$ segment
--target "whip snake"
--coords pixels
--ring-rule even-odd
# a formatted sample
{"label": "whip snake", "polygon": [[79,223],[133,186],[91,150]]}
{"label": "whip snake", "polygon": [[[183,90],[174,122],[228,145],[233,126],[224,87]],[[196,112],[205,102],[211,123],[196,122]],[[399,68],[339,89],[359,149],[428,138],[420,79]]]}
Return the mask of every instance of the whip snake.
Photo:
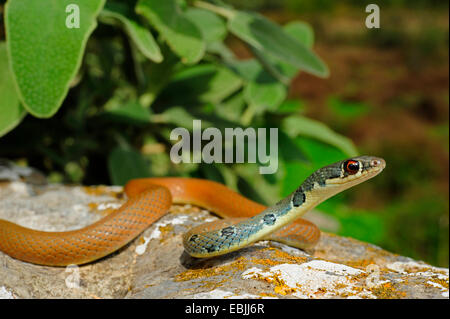
{"label": "whip snake", "polygon": [[299,217],[326,199],[340,192],[375,176],[385,168],[385,160],[370,156],[361,156],[332,164],[315,171],[291,194],[274,205],[267,208],[240,195],[221,184],[205,180],[189,178],[151,178],[131,180],[125,187],[125,192],[129,198],[120,208],[95,223],[78,230],[62,232],[48,232],[29,229],[5,220],[0,220],[0,250],[14,258],[36,264],[56,266],[87,263],[108,255],[122,247],[135,238],[153,223],[167,213],[172,203],[189,203],[203,207],[227,219],[220,220],[195,227],[184,235],[183,242],[186,252],[195,257],[207,257],[219,255],[237,250],[261,239],[268,239],[282,242],[301,248],[311,247],[319,240],[320,230],[313,224]]}

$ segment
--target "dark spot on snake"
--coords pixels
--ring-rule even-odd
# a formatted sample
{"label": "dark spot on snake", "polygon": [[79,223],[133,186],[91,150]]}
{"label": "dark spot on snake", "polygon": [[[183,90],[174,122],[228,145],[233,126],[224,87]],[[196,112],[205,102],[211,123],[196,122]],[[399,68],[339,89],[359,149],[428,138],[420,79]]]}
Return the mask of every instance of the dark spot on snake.
{"label": "dark spot on snake", "polygon": [[276,219],[275,215],[273,214],[269,214],[265,215],[263,219],[265,224],[269,225],[273,225],[275,223]]}
{"label": "dark spot on snake", "polygon": [[299,189],[294,193],[292,201],[294,207],[297,207],[303,204],[306,200],[305,192],[304,194],[301,189]]}
{"label": "dark spot on snake", "polygon": [[234,234],[234,227],[230,226],[228,227],[227,227],[221,230],[221,235],[226,237],[230,236]]}
{"label": "dark spot on snake", "polygon": [[195,234],[193,235],[189,238],[190,243],[191,242],[195,242],[196,238],[197,240],[198,235]]}
{"label": "dark spot on snake", "polygon": [[217,250],[217,246],[212,245],[207,247],[206,246],[206,250],[210,253],[213,252]]}

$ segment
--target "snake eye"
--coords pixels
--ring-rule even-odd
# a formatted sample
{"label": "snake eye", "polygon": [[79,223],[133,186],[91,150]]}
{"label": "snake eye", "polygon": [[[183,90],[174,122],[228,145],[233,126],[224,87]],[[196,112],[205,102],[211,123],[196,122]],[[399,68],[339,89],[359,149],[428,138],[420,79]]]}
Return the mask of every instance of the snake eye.
{"label": "snake eye", "polygon": [[344,164],[344,168],[345,172],[351,175],[356,174],[359,170],[359,165],[360,165],[358,161],[352,160],[347,160]]}

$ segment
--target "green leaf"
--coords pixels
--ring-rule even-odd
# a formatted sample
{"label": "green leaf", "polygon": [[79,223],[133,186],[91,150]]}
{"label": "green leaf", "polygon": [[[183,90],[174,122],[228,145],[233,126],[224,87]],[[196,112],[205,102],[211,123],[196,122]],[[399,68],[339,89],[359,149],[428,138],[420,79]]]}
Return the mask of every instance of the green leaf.
{"label": "green leaf", "polygon": [[294,115],[284,119],[282,125],[283,129],[289,136],[294,137],[300,135],[313,138],[336,147],[340,149],[349,156],[354,156],[358,154],[353,142],[349,139],[333,131],[323,123],[298,115]]}
{"label": "green leaf", "polygon": [[148,162],[145,159],[140,153],[134,150],[117,147],[109,154],[108,159],[108,169],[110,178],[113,185],[123,185],[130,180],[135,178],[150,177],[150,171]]}
{"label": "green leaf", "polygon": [[202,34],[195,24],[188,19],[178,6],[176,0],[167,0],[163,1],[155,0],[139,0],[136,8],[136,12],[144,16],[161,34],[171,48],[173,52],[180,57],[182,62],[186,64],[193,64],[199,61],[203,56],[205,49],[205,43],[203,40]]}
{"label": "green leaf", "polygon": [[4,135],[10,131],[20,123],[26,113],[25,109],[21,106],[13,81],[8,62],[8,58],[6,50],[6,46],[4,42],[0,42],[0,137]]}
{"label": "green leaf", "polygon": [[246,100],[250,105],[254,105],[261,109],[273,111],[277,109],[277,108],[286,97],[287,95],[287,90],[285,86],[272,77],[272,76],[262,69],[260,74],[256,80],[251,82],[247,84],[244,90],[244,96]]}
{"label": "green leaf", "polygon": [[111,4],[108,2],[105,8],[101,13],[101,17],[103,21],[108,22],[109,19],[116,19],[123,25],[124,29],[144,56],[153,61],[158,63],[162,61],[163,59],[160,49],[150,31],[141,25],[137,17],[134,12],[128,12],[128,7],[122,4],[116,3]]}
{"label": "green leaf", "polygon": [[47,0],[33,1],[11,0],[6,3],[5,15],[7,46],[14,79],[18,89],[20,99],[26,109],[36,117],[50,117],[59,109],[80,66],[87,39],[96,26],[96,17],[104,4],[105,0],[78,0],[77,4],[79,8],[80,18],[79,28],[66,28],[66,19],[70,20],[71,12],[66,13],[66,6],[73,4],[73,0]]}
{"label": "green leaf", "polygon": [[176,103],[181,103],[185,104],[188,101],[196,101],[206,103],[211,103],[215,104],[220,102],[231,94],[239,89],[242,85],[242,80],[233,72],[227,68],[219,65],[211,64],[202,64],[187,68],[178,73],[174,76],[172,81],[167,89],[168,92],[173,95],[173,92],[177,92],[177,96],[174,96],[170,99]]}
{"label": "green leaf", "polygon": [[326,77],[329,73],[328,69],[318,56],[313,53],[308,47],[286,32],[282,28],[259,14],[237,11],[228,21],[228,27],[231,32],[241,39],[265,54],[286,63],[288,63],[302,70],[321,77]]}
{"label": "green leaf", "polygon": [[283,26],[283,30],[290,35],[295,38],[302,43],[308,48],[310,49],[313,47],[314,41],[314,32],[311,26],[308,24],[304,22],[298,21],[292,21]]}
{"label": "green leaf", "polygon": [[[291,64],[276,59],[268,55],[264,52],[253,48],[253,52],[258,59],[270,73],[280,81],[288,85],[293,78],[297,75],[300,70],[300,68]],[[293,21],[293,22],[286,24],[283,28],[284,31],[296,39],[308,48],[311,49],[314,41],[314,34],[312,28],[306,23],[298,21]]]}
{"label": "green leaf", "polygon": [[[176,126],[185,128],[189,130],[193,130],[193,122],[196,118],[186,111],[184,107],[174,106],[165,111],[161,114],[161,118],[162,118],[161,122],[174,124]],[[206,124],[202,120],[202,125]]]}
{"label": "green leaf", "polygon": [[218,42],[222,42],[225,38],[227,34],[227,30],[226,25],[223,19],[218,16],[210,11],[202,9],[194,8],[189,8],[186,12],[186,16],[194,23],[201,32],[203,36],[203,38],[207,44]]}
{"label": "green leaf", "polygon": [[246,103],[241,90],[240,92],[231,96],[219,104],[215,104],[215,111],[218,116],[225,119],[229,121],[238,122],[242,115],[242,113],[246,106]]}
{"label": "green leaf", "polygon": [[274,111],[283,101],[287,95],[287,88],[269,73],[254,59],[247,59],[249,60],[229,62],[230,67],[241,76],[248,81],[244,89],[244,97],[248,104],[255,106],[259,109],[262,109]]}
{"label": "green leaf", "polygon": [[105,110],[104,115],[108,116],[117,121],[137,125],[145,125],[150,123],[150,118],[151,114],[149,109],[141,106],[138,102],[134,101],[130,101],[129,103],[119,106],[121,107],[116,107],[109,110]]}

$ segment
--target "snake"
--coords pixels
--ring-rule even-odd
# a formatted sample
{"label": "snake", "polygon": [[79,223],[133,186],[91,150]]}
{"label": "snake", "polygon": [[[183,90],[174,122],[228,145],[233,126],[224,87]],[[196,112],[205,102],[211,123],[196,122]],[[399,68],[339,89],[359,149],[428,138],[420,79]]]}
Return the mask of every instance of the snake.
{"label": "snake", "polygon": [[94,223],[80,229],[60,232],[50,232],[31,229],[0,218],[0,250],[13,258],[35,264],[49,266],[65,266],[75,264],[85,264],[96,261],[117,251],[129,243],[156,221],[167,214],[172,204],[192,204],[205,208],[223,218],[215,221],[198,225],[187,231],[183,236],[184,250],[191,256],[197,258],[207,258],[225,254],[241,249],[261,240],[274,240],[303,249],[314,247],[319,240],[321,231],[315,224],[300,217],[325,200],[380,173],[386,164],[382,158],[371,156],[358,156],[331,164],[315,171],[293,192],[272,206],[268,207],[253,201],[228,188],[220,183],[204,179],[176,177],[155,177],[134,179],[128,182],[123,189],[128,198],[121,207]]}

